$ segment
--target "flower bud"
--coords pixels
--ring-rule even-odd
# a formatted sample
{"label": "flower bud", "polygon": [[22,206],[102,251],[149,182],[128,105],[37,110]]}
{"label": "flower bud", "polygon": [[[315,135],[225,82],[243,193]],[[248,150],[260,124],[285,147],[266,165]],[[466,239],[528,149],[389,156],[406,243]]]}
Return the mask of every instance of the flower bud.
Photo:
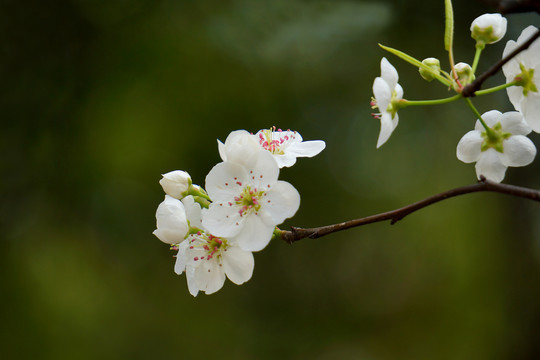
{"label": "flower bud", "polygon": [[471,30],[471,37],[477,41],[477,45],[482,47],[486,44],[491,44],[497,42],[505,35],[507,26],[507,20],[499,14],[485,14],[478,17],[472,22],[470,30]]}
{"label": "flower bud", "polygon": [[475,77],[472,69],[470,65],[466,64],[467,63],[460,62],[454,66],[456,72],[461,85],[465,86],[473,81]]}
{"label": "flower bud", "polygon": [[159,182],[163,189],[166,194],[171,196],[177,199],[181,199],[186,196],[189,189],[192,183],[191,177],[187,172],[179,170],[175,170],[162,175],[163,177]]}
{"label": "flower bud", "polygon": [[157,229],[152,233],[163,242],[169,244],[176,244],[182,242],[189,230],[189,226],[187,221],[185,209],[182,202],[168,195],[165,195],[165,199],[158,207],[156,213]]}
{"label": "flower bud", "polygon": [[440,62],[438,59],[434,58],[430,57],[432,58],[427,58],[422,61],[423,64],[426,65],[432,69],[433,69],[433,71],[429,71],[424,68],[420,67],[419,72],[421,76],[424,80],[431,81],[434,79],[436,74],[440,74]]}

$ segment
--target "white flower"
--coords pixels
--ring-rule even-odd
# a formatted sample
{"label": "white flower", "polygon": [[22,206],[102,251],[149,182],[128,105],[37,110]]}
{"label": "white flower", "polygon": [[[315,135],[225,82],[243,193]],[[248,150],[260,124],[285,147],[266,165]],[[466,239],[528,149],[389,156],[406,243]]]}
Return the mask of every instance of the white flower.
{"label": "white flower", "polygon": [[246,167],[228,161],[217,164],[209,173],[206,178],[206,190],[213,201],[207,209],[203,210],[203,225],[214,235],[237,241],[242,249],[248,251],[258,251],[263,249],[270,241],[275,227],[286,219],[293,216],[299,208],[300,196],[296,189],[289,183],[282,181],[278,181],[279,169],[275,160],[269,152],[259,150],[256,157],[251,165]]}
{"label": "white flower", "polygon": [[490,44],[498,42],[505,35],[507,27],[507,19],[503,17],[500,14],[497,13],[493,14],[485,14],[478,17],[473,21],[470,28],[471,32],[471,37],[478,42],[485,44]]}
{"label": "white flower", "polygon": [[177,259],[175,265],[175,272],[180,275],[185,271],[188,285],[189,292],[195,297],[199,291],[204,291],[208,296],[222,288],[226,276],[234,283],[239,285],[249,280],[252,276],[254,265],[254,259],[251,252],[242,250],[234,241],[216,237],[206,231],[202,224],[201,217],[201,209],[199,204],[195,203],[191,195],[183,199],[188,219],[192,228],[197,228],[201,231],[190,234],[178,247]]}
{"label": "white flower", "polygon": [[163,178],[159,182],[163,189],[165,193],[177,199],[182,199],[186,194],[192,182],[190,175],[186,172],[181,170],[175,170],[177,171],[172,171],[165,174],[162,174]]}
{"label": "white flower", "polygon": [[457,155],[458,159],[466,163],[476,162],[476,171],[478,179],[483,174],[488,180],[499,182],[503,180],[507,167],[511,166],[513,167],[526,166],[532,162],[536,154],[536,149],[532,141],[525,136],[531,131],[523,119],[522,115],[518,112],[512,111],[503,114],[495,110],[483,113],[482,118],[485,122],[492,130],[492,135],[488,136],[480,121],[476,121],[475,130],[466,133],[459,142],[457,148]]}
{"label": "white flower", "polygon": [[169,244],[176,244],[182,242],[189,230],[184,207],[181,201],[165,194],[165,199],[158,207],[156,212],[157,228],[153,233],[156,236],[163,242]]}
{"label": "white flower", "polygon": [[276,130],[274,126],[272,129],[267,129],[259,130],[255,135],[261,147],[271,153],[278,164],[279,168],[285,167],[289,167],[295,164],[297,157],[312,157],[320,153],[326,146],[325,142],[321,140],[307,141],[303,141],[302,137],[298,132],[289,130],[284,131],[280,129]]}
{"label": "white flower", "polygon": [[387,59],[383,57],[380,64],[381,70],[381,77],[377,77],[374,82],[373,87],[374,98],[372,101],[372,108],[378,108],[380,113],[374,115],[375,118],[380,119],[381,123],[381,128],[377,144],[377,149],[386,142],[398,124],[397,104],[403,97],[403,89],[398,83],[398,74],[396,69],[389,63]]}
{"label": "white flower", "polygon": [[[529,126],[536,132],[540,132],[540,94],[539,90],[540,86],[540,40],[536,40],[525,50],[521,52],[514,57],[503,66],[503,71],[506,77],[507,83],[512,82],[519,76],[520,86],[513,86],[506,89],[510,100],[516,110],[521,112]],[[537,30],[534,26],[530,26],[523,30],[516,42],[512,40],[508,41],[503,53],[504,58],[520,45],[529,39]]]}
{"label": "white flower", "polygon": [[257,142],[260,148],[270,152],[273,156],[280,168],[294,166],[297,157],[312,157],[320,153],[326,146],[325,142],[320,140],[308,141],[303,141],[302,137],[298,132],[289,130],[284,131],[280,129],[276,130],[274,126],[272,129],[266,129],[260,130],[254,135],[242,130],[232,132],[227,138],[224,145],[218,139],[218,147],[220,155],[223,161],[238,162],[239,159],[243,165],[251,160],[245,158],[251,156],[247,154],[246,147],[252,149],[251,155],[255,159],[253,138]]}

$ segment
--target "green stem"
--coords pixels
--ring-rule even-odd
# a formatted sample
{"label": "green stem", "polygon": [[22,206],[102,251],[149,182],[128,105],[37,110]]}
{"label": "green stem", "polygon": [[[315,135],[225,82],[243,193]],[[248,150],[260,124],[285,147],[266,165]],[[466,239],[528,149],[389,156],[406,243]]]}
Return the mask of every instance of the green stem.
{"label": "green stem", "polygon": [[477,45],[472,67],[473,74],[475,74],[482,51],[484,48],[484,46],[481,47]]}
{"label": "green stem", "polygon": [[436,105],[443,104],[455,101],[462,97],[460,93],[456,95],[448,98],[431,100],[421,100],[417,101],[403,100],[400,103],[400,108],[404,108],[408,106],[415,106],[432,105]]}
{"label": "green stem", "polygon": [[476,91],[474,94],[478,96],[484,95],[496,92],[507,88],[513,86],[517,85],[517,81],[514,81],[509,83],[482,90]]}
{"label": "green stem", "polygon": [[465,102],[466,101],[468,105],[481,123],[484,128],[485,128],[487,135],[491,137],[494,136],[493,131],[490,127],[487,126],[487,125],[482,118],[481,115],[473,104],[470,98],[465,98]]}

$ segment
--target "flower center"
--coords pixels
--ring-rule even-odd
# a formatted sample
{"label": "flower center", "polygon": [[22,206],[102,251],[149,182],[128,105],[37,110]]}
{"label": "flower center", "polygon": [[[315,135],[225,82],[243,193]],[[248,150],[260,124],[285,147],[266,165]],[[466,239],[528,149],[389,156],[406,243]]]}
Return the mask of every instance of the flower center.
{"label": "flower center", "polygon": [[529,69],[525,68],[525,67],[521,62],[520,64],[520,68],[522,72],[521,73],[517,75],[516,79],[517,81],[517,85],[522,86],[523,88],[523,95],[526,96],[528,95],[529,91],[535,92],[539,92],[536,85],[533,80],[534,80],[534,70],[533,68]]}
{"label": "flower center", "polygon": [[222,257],[222,253],[227,250],[229,246],[227,240],[200,231],[195,234],[190,235],[189,242],[189,250],[195,251],[193,259],[194,261],[205,260],[210,260],[214,258],[218,260],[221,266]]}
{"label": "flower center", "polygon": [[490,148],[492,148],[501,153],[505,152],[503,146],[503,141],[507,139],[512,135],[511,133],[503,132],[501,124],[499,121],[489,132],[485,131],[480,134],[484,140],[481,146],[482,153]]}
{"label": "flower center", "polygon": [[261,206],[260,203],[261,198],[264,196],[265,190],[259,190],[256,188],[252,189],[249,185],[245,187],[240,195],[234,198],[236,204],[241,206],[239,211],[240,216],[244,216],[254,211],[257,213]]}
{"label": "flower center", "polygon": [[259,143],[265,150],[269,151],[273,154],[283,155],[284,151],[283,147],[291,140],[295,138],[296,132],[292,132],[289,130],[285,132],[280,129],[276,129],[274,125],[271,129],[264,130],[259,133]]}

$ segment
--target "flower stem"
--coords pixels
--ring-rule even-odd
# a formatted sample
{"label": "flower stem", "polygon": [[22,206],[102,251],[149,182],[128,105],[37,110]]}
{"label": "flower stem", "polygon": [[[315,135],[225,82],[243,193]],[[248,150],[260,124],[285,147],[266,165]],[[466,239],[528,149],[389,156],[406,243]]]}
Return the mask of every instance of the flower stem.
{"label": "flower stem", "polygon": [[509,87],[517,85],[517,82],[515,81],[509,83],[482,90],[476,91],[474,94],[479,96],[488,94],[505,89]]}
{"label": "flower stem", "polygon": [[472,69],[473,74],[475,74],[482,51],[485,48],[483,47],[477,46],[473,62]]}
{"label": "flower stem", "polygon": [[488,136],[489,137],[493,137],[496,135],[492,132],[494,131],[488,126],[487,125],[482,118],[481,115],[473,104],[470,98],[465,98],[465,102],[466,101],[468,105],[481,123],[482,125],[485,129]]}
{"label": "flower stem", "polygon": [[419,100],[415,101],[405,100],[401,100],[400,107],[401,108],[403,108],[409,106],[415,106],[432,105],[436,105],[448,103],[455,101],[461,98],[461,94],[457,94],[457,95],[450,97],[441,99],[429,100]]}

